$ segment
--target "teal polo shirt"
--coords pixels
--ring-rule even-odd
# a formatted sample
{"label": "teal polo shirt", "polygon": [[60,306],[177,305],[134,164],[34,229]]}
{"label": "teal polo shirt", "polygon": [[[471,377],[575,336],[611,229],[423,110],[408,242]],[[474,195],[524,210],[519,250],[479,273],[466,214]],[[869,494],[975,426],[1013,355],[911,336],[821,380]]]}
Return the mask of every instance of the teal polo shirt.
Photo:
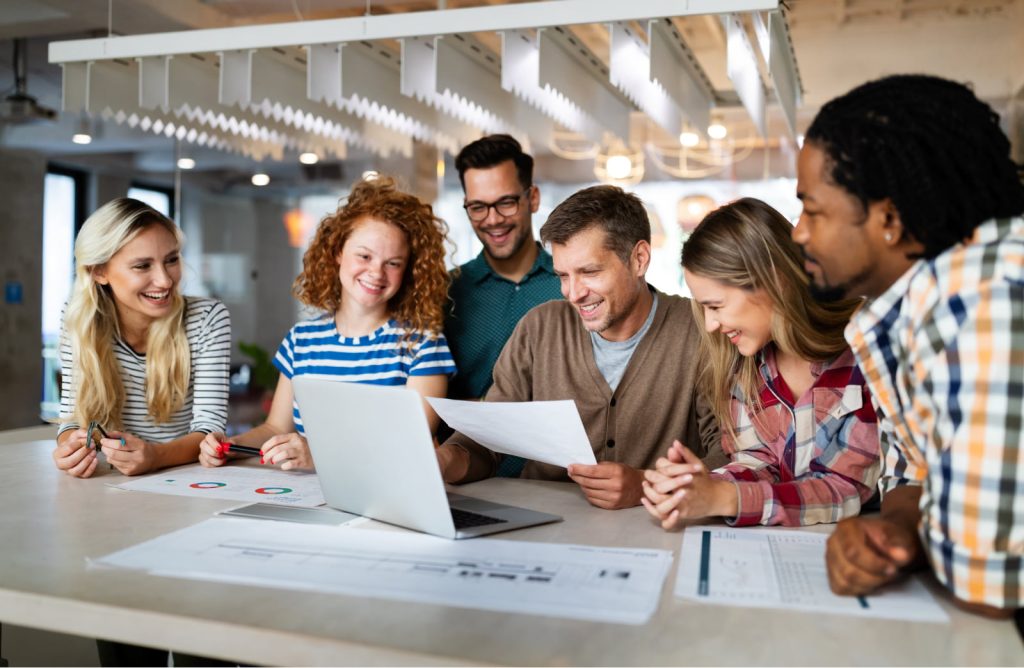
{"label": "teal polo shirt", "polygon": [[450,290],[450,302],[445,324],[445,334],[458,371],[449,384],[448,396],[457,399],[483,398],[492,383],[493,368],[503,347],[521,318],[532,308],[542,303],[562,298],[559,279],[554,273],[551,255],[538,245],[539,253],[533,266],[519,282],[515,283],[497,274],[488,264],[483,251],[475,258],[452,272],[453,281]]}

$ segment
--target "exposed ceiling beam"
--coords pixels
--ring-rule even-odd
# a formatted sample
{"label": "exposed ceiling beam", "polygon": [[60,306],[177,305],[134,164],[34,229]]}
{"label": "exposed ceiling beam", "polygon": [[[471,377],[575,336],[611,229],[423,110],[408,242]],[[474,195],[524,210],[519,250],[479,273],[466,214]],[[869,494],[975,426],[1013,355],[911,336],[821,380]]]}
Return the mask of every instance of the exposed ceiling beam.
{"label": "exposed ceiling beam", "polygon": [[778,0],[635,0],[626,3],[616,0],[549,0],[540,2],[310,21],[105,38],[50,43],[50,62],[60,63],[247,49],[262,49],[300,45],[443,35],[472,32],[540,28],[548,26],[611,22],[674,16],[772,10],[778,7]]}

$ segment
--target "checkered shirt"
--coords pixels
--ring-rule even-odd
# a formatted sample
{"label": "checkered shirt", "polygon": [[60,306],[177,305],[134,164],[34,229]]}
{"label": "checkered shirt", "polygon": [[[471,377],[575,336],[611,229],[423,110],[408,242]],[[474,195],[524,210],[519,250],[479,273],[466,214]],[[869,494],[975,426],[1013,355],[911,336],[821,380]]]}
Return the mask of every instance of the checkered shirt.
{"label": "checkered shirt", "polygon": [[763,524],[793,526],[835,522],[859,514],[862,505],[873,496],[880,469],[880,460],[876,418],[864,380],[849,349],[829,362],[812,364],[813,386],[800,397],[794,397],[777,369],[773,347],[769,346],[761,353],[760,370],[763,382],[760,393],[761,408],[753,420],[739,389],[734,390],[732,413],[736,431],[735,439],[723,429],[723,448],[730,457],[730,463],[713,472],[713,477],[735,481],[739,497],[738,515],[726,521],[735,526]]}
{"label": "checkered shirt", "polygon": [[879,412],[884,465],[881,486],[883,493],[905,484],[921,485],[921,538],[938,579],[960,599],[1005,608],[1021,607],[1024,575],[1024,473],[1022,418],[1024,412],[1024,219],[989,220],[978,227],[972,238],[927,261],[919,261],[882,295],[860,309],[845,333],[867,380]]}

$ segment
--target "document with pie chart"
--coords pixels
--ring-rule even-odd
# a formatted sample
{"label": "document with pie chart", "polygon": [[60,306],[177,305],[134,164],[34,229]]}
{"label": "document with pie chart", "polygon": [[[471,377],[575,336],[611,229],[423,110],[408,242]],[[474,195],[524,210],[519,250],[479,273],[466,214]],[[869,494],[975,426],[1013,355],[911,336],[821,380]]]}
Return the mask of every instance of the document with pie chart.
{"label": "document with pie chart", "polygon": [[316,473],[284,471],[275,468],[250,465],[227,465],[215,468],[209,468],[196,464],[164,470],[157,474],[131,480],[111,486],[122,489],[184,496],[258,503],[268,503],[300,507],[316,507],[325,503]]}

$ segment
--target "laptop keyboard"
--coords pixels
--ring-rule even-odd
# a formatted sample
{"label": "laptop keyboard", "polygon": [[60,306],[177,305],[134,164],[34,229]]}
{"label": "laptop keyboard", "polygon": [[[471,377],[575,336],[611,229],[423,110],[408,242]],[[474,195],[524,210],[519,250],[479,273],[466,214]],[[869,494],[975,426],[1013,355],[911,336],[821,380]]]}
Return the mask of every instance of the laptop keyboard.
{"label": "laptop keyboard", "polygon": [[456,529],[464,529],[474,527],[483,526],[501,523],[505,523],[507,520],[453,508],[450,509]]}

